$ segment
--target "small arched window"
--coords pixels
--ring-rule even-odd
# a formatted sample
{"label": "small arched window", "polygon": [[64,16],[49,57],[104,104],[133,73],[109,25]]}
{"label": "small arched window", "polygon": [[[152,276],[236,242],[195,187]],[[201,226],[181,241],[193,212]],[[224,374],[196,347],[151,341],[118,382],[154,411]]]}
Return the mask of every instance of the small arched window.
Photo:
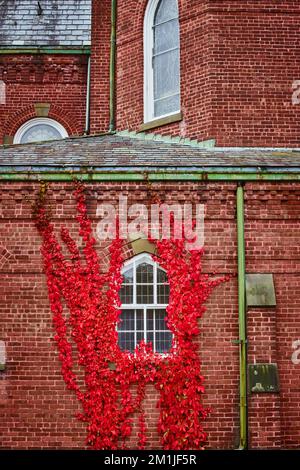
{"label": "small arched window", "polygon": [[152,259],[150,255],[146,254],[142,254],[134,258],[125,264],[122,272],[123,278],[123,282],[120,293],[120,299],[122,304],[121,309],[120,322],[118,326],[118,340],[120,348],[127,351],[133,352],[138,344],[143,340],[147,343],[152,343],[154,352],[163,353],[168,352],[172,344],[172,334],[168,328],[166,322],[166,308],[169,302],[169,287],[166,272],[156,263]]}
{"label": "small arched window", "polygon": [[150,0],[146,10],[144,22],[144,121],[148,122],[152,120],[174,114],[180,111],[180,50],[179,29],[178,4],[177,0]]}
{"label": "small arched window", "polygon": [[66,130],[61,124],[54,120],[49,118],[35,118],[28,121],[21,126],[15,134],[13,143],[16,144],[54,140],[60,139],[68,137],[68,134]]}

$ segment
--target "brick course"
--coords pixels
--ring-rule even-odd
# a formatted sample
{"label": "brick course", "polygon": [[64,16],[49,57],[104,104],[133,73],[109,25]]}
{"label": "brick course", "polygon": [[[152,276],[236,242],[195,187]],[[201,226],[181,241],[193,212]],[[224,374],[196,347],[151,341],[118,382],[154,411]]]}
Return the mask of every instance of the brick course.
{"label": "brick course", "polygon": [[[299,119],[300,105],[292,104],[293,82],[300,79],[299,56],[297,46],[299,41],[298,18],[300,11],[299,5],[296,1],[274,2],[265,0],[258,5],[255,1],[244,2],[242,7],[235,1],[204,0],[193,4],[185,0],[179,0],[181,55],[181,108],[183,116],[182,121],[155,128],[152,132],[175,135],[203,140],[215,138],[218,146],[238,146],[297,147],[299,143]],[[41,87],[35,78],[35,58],[30,58],[31,66],[27,67],[28,57],[11,56],[4,60],[10,64],[9,76],[14,77],[16,88],[8,85],[7,106],[1,105],[2,127],[8,119],[14,119],[15,112],[38,101],[46,101],[61,108],[63,113],[73,113],[72,132],[79,134],[84,132],[86,73],[80,73],[75,86],[74,79],[66,78],[69,74],[78,73],[65,63],[66,58],[45,56],[43,68],[38,65],[38,71],[46,70],[43,77],[53,77]],[[143,20],[147,0],[118,2],[116,78],[116,123],[118,129],[138,130],[143,122]],[[109,125],[109,70],[111,1],[93,0],[92,7],[91,105],[90,133],[107,132]],[[20,85],[21,77],[29,76],[26,88]],[[78,58],[69,59],[76,69]]]}
{"label": "brick course", "polygon": [[[300,8],[298,1],[261,1],[205,0],[198,2],[179,1],[181,40],[181,99],[183,120],[151,131],[202,140],[214,138],[220,146],[299,146],[299,105],[292,105],[292,82],[300,78],[298,50],[299,36],[298,19]],[[0,373],[1,448],[51,449],[84,447],[85,429],[74,417],[79,405],[63,383],[55,345],[45,279],[39,251],[40,241],[32,220],[31,207],[38,189],[38,183],[0,183],[0,339],[7,343],[7,370]],[[245,183],[245,228],[247,273],[269,272],[274,274],[277,304],[273,309],[251,308],[247,313],[249,347],[248,362],[277,362],[280,376],[280,394],[249,395],[249,448],[299,448],[300,438],[300,365],[292,362],[292,343],[300,337],[298,290],[300,286],[299,249],[300,183]],[[6,82],[7,102],[0,106],[0,144],[5,136],[12,136],[25,121],[35,116],[34,103],[45,102],[50,104],[49,116],[61,122],[72,136],[84,133],[87,60],[85,56],[25,54],[0,56],[0,78]],[[233,276],[231,281],[216,290],[207,305],[199,338],[203,373],[206,379],[204,402],[214,410],[205,425],[209,438],[209,447],[215,449],[233,449],[238,445],[239,427],[239,365],[238,346],[233,342],[238,336],[237,280]],[[162,200],[180,202],[191,201],[204,203],[206,207],[205,231],[206,251],[204,262],[204,271],[236,274],[236,256],[235,183],[177,183],[154,183],[150,186]],[[117,128],[137,130],[143,121],[143,22],[146,0],[118,2],[116,109]],[[91,75],[91,133],[107,131],[109,123],[110,0],[93,0]],[[130,202],[149,202],[149,187],[143,183],[95,183],[89,185],[88,212],[96,227],[96,204],[102,201],[117,202],[119,194],[127,194]],[[75,235],[74,208],[70,184],[51,184],[49,195],[56,228],[66,223]],[[146,401],[149,448],[158,448],[156,395],[149,386]],[[104,271],[108,251],[99,242]],[[136,445],[138,431],[136,426],[129,444]],[[132,256],[132,251],[127,247],[126,256]]]}
{"label": "brick course", "polygon": [[[6,371],[0,375],[0,393],[2,448],[80,448],[84,447],[85,427],[73,417],[79,406],[71,392],[67,391],[60,372],[60,367],[54,342],[46,285],[39,252],[40,241],[31,216],[31,205],[38,190],[38,183],[1,183],[1,241],[0,308],[1,312],[0,335],[2,340],[6,341],[8,362]],[[298,304],[296,292],[299,286],[299,264],[296,233],[292,238],[290,228],[300,218],[300,184],[247,183],[245,187],[246,203],[246,248],[247,272],[270,272],[274,274],[277,301],[276,309],[251,308],[248,312],[249,362],[278,362],[281,388],[280,394],[249,395],[249,440],[251,448],[297,448],[300,442],[298,409],[300,376],[299,366],[291,362],[292,342],[300,338],[300,323],[298,319]],[[217,288],[207,304],[207,310],[201,322],[200,344],[202,368],[205,379],[206,391],[203,398],[205,404],[214,410],[205,424],[209,437],[209,447],[216,449],[232,449],[238,445],[239,420],[239,367],[238,346],[233,342],[238,336],[237,281],[234,276],[231,281]],[[173,183],[164,186],[155,182],[150,189],[167,202],[204,202],[206,207],[205,231],[206,249],[204,268],[205,272],[236,273],[235,183]],[[129,195],[129,203],[149,203],[149,187],[143,183],[96,183],[88,185],[88,211],[96,228],[96,205],[102,201],[117,202],[119,194]],[[52,215],[57,229],[65,223],[76,236],[77,229],[73,219],[75,210],[70,184],[52,183],[49,192]],[[157,416],[156,397],[149,388],[145,405],[148,423],[149,448],[159,448],[159,439],[156,429]],[[129,446],[134,448],[138,431],[135,427]],[[99,242],[98,249],[105,261],[107,252]],[[132,251],[127,248],[127,256],[132,256]],[[293,207],[292,213],[288,213],[288,207]]]}
{"label": "brick course", "polygon": [[[179,0],[181,53],[181,104],[183,119],[180,123],[170,124],[150,131],[165,134],[177,135],[204,140],[215,137],[218,146],[254,146],[279,147],[299,145],[299,121],[300,105],[292,105],[292,83],[300,77],[298,44],[299,40],[298,18],[300,13],[299,3],[295,1],[259,1],[248,1],[240,3],[232,0],[205,0],[198,2]],[[143,121],[143,16],[147,0],[134,1],[119,2],[117,49],[117,123],[119,129],[137,130]]]}

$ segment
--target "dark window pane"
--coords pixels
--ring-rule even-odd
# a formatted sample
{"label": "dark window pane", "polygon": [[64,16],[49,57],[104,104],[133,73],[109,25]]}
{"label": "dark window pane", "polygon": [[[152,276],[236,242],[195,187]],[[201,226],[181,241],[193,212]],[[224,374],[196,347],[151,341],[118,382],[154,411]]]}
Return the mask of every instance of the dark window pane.
{"label": "dark window pane", "polygon": [[144,333],[142,332],[138,332],[136,333],[137,345],[144,339]]}
{"label": "dark window pane", "polygon": [[169,302],[169,285],[157,285],[157,300],[158,304],[168,304]]}
{"label": "dark window pane", "polygon": [[152,344],[154,348],[154,343],[153,345],[154,339],[154,333],[152,332],[147,332],[147,343],[152,343]]}
{"label": "dark window pane", "polygon": [[160,283],[166,283],[168,282],[167,273],[161,269],[158,268],[157,271],[157,282]]}
{"label": "dark window pane", "polygon": [[158,309],[156,310],[155,311],[155,330],[167,330],[166,319],[165,321],[166,315],[166,311],[163,309]]}
{"label": "dark window pane", "polygon": [[137,266],[136,271],[136,282],[139,283],[152,283],[153,281],[153,266],[147,263],[142,263]]}
{"label": "dark window pane", "polygon": [[172,345],[172,336],[171,332],[167,331],[163,331],[165,332],[156,332],[156,338],[155,336],[156,342],[156,352],[161,353],[165,353],[169,351]]}
{"label": "dark window pane", "polygon": [[127,350],[131,352],[133,352],[135,348],[134,341],[134,332],[130,333],[124,332],[119,332],[118,342],[121,349],[123,350]]}
{"label": "dark window pane", "polygon": [[148,331],[151,330],[153,331],[154,327],[153,316],[153,310],[147,310],[147,314],[146,312],[147,318],[147,329]]}
{"label": "dark window pane", "polygon": [[153,304],[154,300],[153,295],[153,285],[138,285],[136,286],[137,298],[137,304]]}
{"label": "dark window pane", "polygon": [[120,300],[122,304],[132,304],[133,302],[133,286],[131,285],[123,284],[120,290]]}
{"label": "dark window pane", "polygon": [[134,310],[124,310],[123,312],[122,310],[120,317],[120,321],[118,325],[118,331],[131,330],[133,331],[134,329]]}
{"label": "dark window pane", "polygon": [[136,310],[136,325],[137,331],[144,331],[144,315],[143,310]]}

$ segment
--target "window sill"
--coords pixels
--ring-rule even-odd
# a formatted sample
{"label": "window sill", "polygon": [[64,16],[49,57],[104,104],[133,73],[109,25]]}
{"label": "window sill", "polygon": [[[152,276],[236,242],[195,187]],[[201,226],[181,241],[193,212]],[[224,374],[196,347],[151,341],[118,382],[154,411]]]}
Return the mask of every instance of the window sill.
{"label": "window sill", "polygon": [[178,113],[174,114],[173,114],[147,122],[141,125],[138,131],[141,132],[169,124],[176,122],[181,121],[183,117],[181,112]]}

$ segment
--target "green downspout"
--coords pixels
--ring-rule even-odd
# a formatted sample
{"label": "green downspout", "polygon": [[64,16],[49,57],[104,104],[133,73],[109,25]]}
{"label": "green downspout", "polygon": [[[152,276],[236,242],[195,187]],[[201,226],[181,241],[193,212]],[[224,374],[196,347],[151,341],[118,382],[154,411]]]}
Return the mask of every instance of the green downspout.
{"label": "green downspout", "polygon": [[245,450],[247,447],[247,368],[247,347],[246,324],[246,303],[245,294],[246,290],[245,275],[245,248],[244,225],[244,190],[242,184],[239,184],[237,188],[237,238],[238,260],[238,300],[239,322],[239,344],[240,366],[240,435],[239,450]]}
{"label": "green downspout", "polygon": [[91,58],[89,55],[88,59],[87,70],[87,80],[86,84],[87,88],[86,95],[86,107],[85,126],[85,130],[84,135],[89,135],[90,131],[90,101],[91,81]]}
{"label": "green downspout", "polygon": [[110,116],[109,125],[109,132],[114,132],[116,123],[115,122],[115,73],[116,48],[116,30],[117,8],[117,0],[112,0],[111,5],[111,28],[110,51],[110,86],[109,109]]}

